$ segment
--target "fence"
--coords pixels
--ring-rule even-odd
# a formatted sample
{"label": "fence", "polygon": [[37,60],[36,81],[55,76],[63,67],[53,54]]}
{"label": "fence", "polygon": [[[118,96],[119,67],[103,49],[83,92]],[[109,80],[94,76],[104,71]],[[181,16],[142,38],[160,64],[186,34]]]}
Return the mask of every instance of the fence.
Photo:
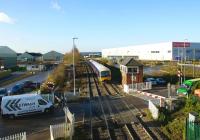
{"label": "fence", "polygon": [[70,140],[72,140],[72,137],[74,133],[74,124],[75,120],[74,118],[74,114],[71,113],[67,107],[64,107],[65,117],[65,122],[60,124],[52,125],[50,125],[50,134],[51,140],[54,140],[60,138],[70,138]]}
{"label": "fence", "polygon": [[159,111],[159,109],[154,105],[152,101],[149,100],[149,104],[148,107],[151,113],[153,118],[156,119],[158,119]]}
{"label": "fence", "polygon": [[124,91],[127,93],[136,91],[141,90],[139,91],[152,89],[152,83],[150,82],[145,82],[143,83],[137,83],[126,85],[124,85]]}
{"label": "fence", "polygon": [[184,139],[189,140],[199,140],[200,138],[200,123],[199,122],[189,121],[187,118],[186,120],[186,138]]}
{"label": "fence", "polygon": [[69,132],[69,125],[65,123],[61,123],[61,124],[54,125],[50,125],[50,136],[51,140],[54,140],[60,138],[66,138],[70,137]]}
{"label": "fence", "polygon": [[26,132],[21,132],[23,133],[20,133],[8,136],[1,138],[0,139],[1,140],[26,140]]}
{"label": "fence", "polygon": [[74,133],[74,127],[75,119],[74,114],[71,113],[67,107],[64,107],[65,117],[65,121],[68,125],[69,123],[70,128],[69,126],[70,130],[70,137],[71,139]]}

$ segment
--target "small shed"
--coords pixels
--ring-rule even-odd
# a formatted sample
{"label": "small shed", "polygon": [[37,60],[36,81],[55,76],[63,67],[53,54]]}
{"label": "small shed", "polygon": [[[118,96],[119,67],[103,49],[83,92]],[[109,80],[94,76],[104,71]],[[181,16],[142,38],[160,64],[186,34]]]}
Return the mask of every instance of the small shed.
{"label": "small shed", "polygon": [[134,83],[139,83],[143,82],[143,65],[137,61],[133,58],[132,58],[128,57],[130,58],[125,58],[120,64],[120,69],[122,76],[122,83],[123,87],[126,86],[127,86]]}

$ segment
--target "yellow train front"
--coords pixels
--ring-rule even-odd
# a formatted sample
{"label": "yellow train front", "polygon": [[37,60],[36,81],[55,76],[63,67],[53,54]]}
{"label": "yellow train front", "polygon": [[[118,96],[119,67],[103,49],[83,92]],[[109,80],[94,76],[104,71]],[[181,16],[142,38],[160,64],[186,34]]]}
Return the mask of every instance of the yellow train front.
{"label": "yellow train front", "polygon": [[110,81],[111,79],[111,74],[110,70],[102,70],[104,71],[100,71],[98,76],[99,80],[99,81],[103,82],[104,81]]}
{"label": "yellow train front", "polygon": [[99,81],[103,82],[104,81],[110,81],[111,79],[111,73],[110,69],[99,63],[93,60],[90,60],[91,65],[94,71],[98,77]]}

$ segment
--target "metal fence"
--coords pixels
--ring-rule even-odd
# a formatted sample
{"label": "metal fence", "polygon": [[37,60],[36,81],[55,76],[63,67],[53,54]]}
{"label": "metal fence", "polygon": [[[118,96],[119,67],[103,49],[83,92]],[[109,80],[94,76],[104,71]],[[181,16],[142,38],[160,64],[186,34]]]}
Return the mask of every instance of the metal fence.
{"label": "metal fence", "polygon": [[71,113],[67,107],[64,107],[65,117],[65,122],[60,124],[52,125],[50,125],[50,134],[51,140],[54,140],[60,138],[66,138],[64,139],[69,138],[71,140],[72,140],[72,136],[74,135],[74,124],[75,120],[74,118],[74,114]]}
{"label": "metal fence", "polygon": [[23,133],[20,133],[8,136],[1,138],[0,139],[1,140],[26,140],[26,132],[21,132]]}
{"label": "metal fence", "polygon": [[186,129],[186,134],[185,139],[188,140],[199,140],[200,138],[200,123],[199,122],[189,121],[187,118],[186,121],[186,127],[185,131]]}
{"label": "metal fence", "polygon": [[50,125],[50,136],[51,140],[54,140],[60,138],[66,138],[70,137],[69,131],[70,133],[69,129],[69,125],[65,123],[60,123],[62,124]]}
{"label": "metal fence", "polygon": [[141,83],[129,84],[128,87],[128,91],[131,92],[138,91],[139,89],[139,91],[152,89],[152,83],[150,82],[143,82],[145,83]]}

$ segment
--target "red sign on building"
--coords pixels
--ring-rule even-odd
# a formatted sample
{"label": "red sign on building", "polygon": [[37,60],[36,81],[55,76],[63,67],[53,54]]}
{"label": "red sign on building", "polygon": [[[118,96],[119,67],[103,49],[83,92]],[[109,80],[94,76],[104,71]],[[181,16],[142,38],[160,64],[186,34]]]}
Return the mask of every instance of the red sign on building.
{"label": "red sign on building", "polygon": [[173,42],[172,46],[173,44],[173,47],[190,47],[190,42]]}

